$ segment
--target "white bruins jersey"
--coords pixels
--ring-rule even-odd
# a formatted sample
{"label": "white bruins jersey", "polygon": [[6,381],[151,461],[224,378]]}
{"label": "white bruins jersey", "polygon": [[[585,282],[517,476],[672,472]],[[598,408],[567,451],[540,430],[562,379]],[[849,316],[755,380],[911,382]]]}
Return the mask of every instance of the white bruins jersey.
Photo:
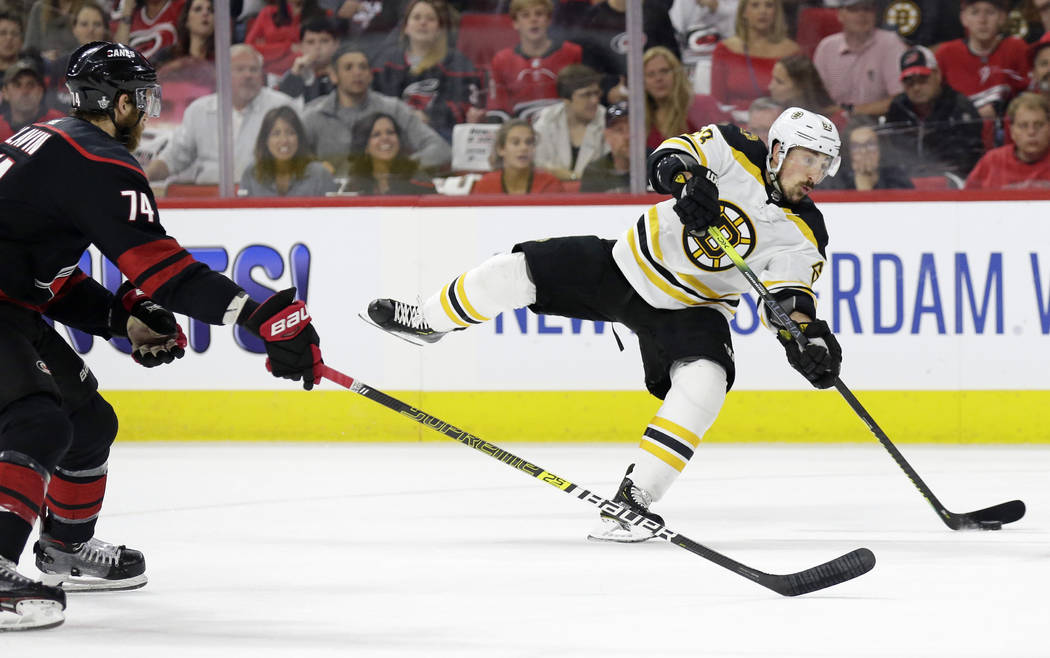
{"label": "white bruins jersey", "polygon": [[[684,152],[719,176],[718,188],[722,212],[720,229],[776,299],[805,294],[815,302],[812,286],[824,269],[827,235],[822,216],[808,196],[795,205],[787,203],[776,189],[765,184],[766,148],[759,139],[732,125],[711,125],[697,132],[668,139],[656,151]],[[714,307],[731,320],[743,292],[751,291],[750,285],[713,239],[698,240],[686,234],[682,223],[673,209],[673,198],[653,206],[615,243],[612,255],[625,277],[642,298],[655,308],[672,309],[700,306]]]}

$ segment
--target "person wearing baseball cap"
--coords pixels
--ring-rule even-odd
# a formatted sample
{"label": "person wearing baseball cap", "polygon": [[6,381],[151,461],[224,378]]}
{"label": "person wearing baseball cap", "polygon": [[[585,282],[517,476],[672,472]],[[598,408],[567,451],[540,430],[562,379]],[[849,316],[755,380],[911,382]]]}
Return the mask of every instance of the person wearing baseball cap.
{"label": "person wearing baseball cap", "polygon": [[912,46],[900,56],[900,78],[905,90],[893,99],[887,112],[885,129],[886,141],[891,156],[887,160],[907,163],[909,176],[916,177],[934,176],[949,173],[961,179],[966,176],[983,153],[982,129],[983,123],[973,103],[965,96],[944,82],[938,61],[932,52],[924,46]]}
{"label": "person wearing baseball cap", "polygon": [[44,104],[45,80],[41,64],[33,58],[23,57],[6,69],[2,84],[3,101],[0,105],[0,141],[5,140],[26,125],[63,117],[64,114],[49,108]]}
{"label": "person wearing baseball cap", "polygon": [[605,155],[590,162],[583,171],[581,179],[580,193],[608,192],[613,193],[626,193],[630,191],[630,146],[629,109],[626,100],[609,105],[605,112],[605,126],[603,137],[610,151]]}
{"label": "person wearing baseball cap", "polygon": [[1008,5],[1006,0],[961,0],[960,20],[967,33],[966,37],[945,43],[937,50],[937,59],[945,82],[971,99],[982,117],[991,119],[1002,115],[1009,100],[1028,86],[1029,56],[1027,43],[1016,37],[1004,35],[1007,19]]}

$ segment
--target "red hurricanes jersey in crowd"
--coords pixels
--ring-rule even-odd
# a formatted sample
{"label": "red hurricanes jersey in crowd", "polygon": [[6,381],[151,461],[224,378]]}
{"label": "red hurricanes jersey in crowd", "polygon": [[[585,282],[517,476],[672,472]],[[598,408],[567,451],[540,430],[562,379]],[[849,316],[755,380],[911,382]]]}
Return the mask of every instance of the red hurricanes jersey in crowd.
{"label": "red hurricanes jersey in crowd", "polygon": [[556,80],[561,69],[568,65],[582,62],[582,48],[576,43],[566,41],[554,44],[543,57],[527,57],[521,53],[519,46],[503,49],[495,54],[491,62],[487,109],[503,111],[512,116],[516,116],[527,110],[536,101],[546,102],[558,98]]}
{"label": "red hurricanes jersey in crowd", "polygon": [[1050,153],[1034,163],[1029,164],[1018,160],[1014,153],[1015,145],[1006,145],[991,150],[982,157],[967,178],[965,185],[965,189],[1010,189],[1037,188],[1050,189]]}
{"label": "red hurricanes jersey in crowd", "polygon": [[177,39],[175,26],[179,14],[186,0],[169,0],[163,7],[159,14],[151,19],[145,16],[145,7],[136,10],[132,15],[133,19],[130,28],[129,45],[136,49],[147,58],[152,58],[160,49],[174,44]]}
{"label": "red hurricanes jersey in crowd", "polygon": [[1027,44],[1017,37],[1005,37],[989,55],[981,57],[972,53],[962,38],[944,44],[936,51],[936,57],[945,82],[956,91],[968,96],[977,107],[990,103],[998,103],[1000,112],[1008,100],[1025,89],[1029,83],[1028,77],[1029,65]]}

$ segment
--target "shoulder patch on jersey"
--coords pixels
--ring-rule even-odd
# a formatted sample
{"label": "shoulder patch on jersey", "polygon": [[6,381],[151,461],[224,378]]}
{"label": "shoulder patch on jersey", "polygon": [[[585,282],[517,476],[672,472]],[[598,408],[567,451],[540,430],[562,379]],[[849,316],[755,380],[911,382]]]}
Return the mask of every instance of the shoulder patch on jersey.
{"label": "shoulder patch on jersey", "polygon": [[734,149],[744,154],[746,158],[762,172],[766,171],[766,164],[767,150],[764,144],[758,138],[734,125],[730,124],[717,124],[718,129],[729,146]]}
{"label": "shoulder patch on jersey", "polygon": [[816,246],[820,254],[826,257],[825,250],[829,239],[822,213],[808,196],[801,202],[790,207],[784,207],[785,213],[798,224],[800,229]]}

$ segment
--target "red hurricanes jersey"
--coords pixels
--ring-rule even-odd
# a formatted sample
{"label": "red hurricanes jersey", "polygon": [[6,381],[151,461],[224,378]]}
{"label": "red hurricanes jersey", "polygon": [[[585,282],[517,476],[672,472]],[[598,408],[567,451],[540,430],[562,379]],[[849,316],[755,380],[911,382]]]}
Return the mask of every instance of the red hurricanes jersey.
{"label": "red hurricanes jersey", "polygon": [[129,44],[148,58],[152,58],[160,49],[174,44],[177,39],[175,28],[178,16],[186,0],[169,0],[163,7],[159,14],[151,19],[146,16],[144,7],[136,10],[132,16],[133,20],[130,27]]}
{"label": "red hurricanes jersey", "polygon": [[1020,38],[1006,36],[989,55],[981,57],[973,54],[962,38],[944,44],[936,51],[936,57],[945,82],[955,90],[968,96],[977,107],[991,103],[997,103],[1001,110],[1008,100],[1025,89],[1029,83],[1028,76],[1029,67],[1027,45]]}
{"label": "red hurricanes jersey", "polygon": [[543,105],[558,97],[556,79],[561,69],[570,64],[582,62],[582,49],[578,44],[567,41],[554,44],[544,57],[526,57],[520,51],[520,45],[497,52],[492,59],[489,77],[489,95],[487,110],[501,110],[512,116],[518,116],[538,100]]}

